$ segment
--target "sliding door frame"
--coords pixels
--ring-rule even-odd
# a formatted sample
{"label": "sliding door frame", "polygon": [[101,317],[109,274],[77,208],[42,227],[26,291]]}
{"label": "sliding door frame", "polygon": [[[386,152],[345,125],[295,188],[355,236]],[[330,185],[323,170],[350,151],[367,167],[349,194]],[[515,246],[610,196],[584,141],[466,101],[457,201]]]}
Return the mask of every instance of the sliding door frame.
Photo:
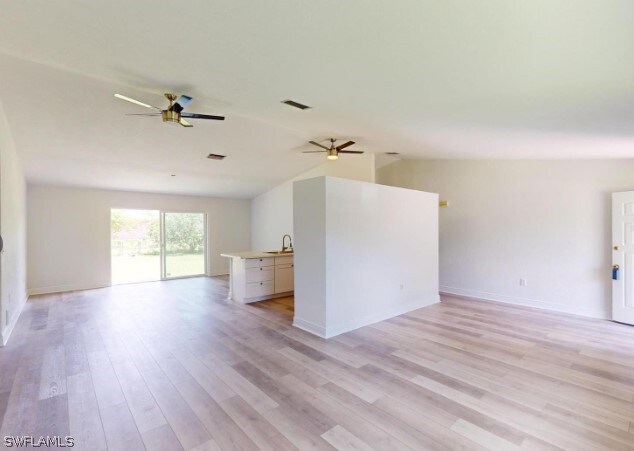
{"label": "sliding door frame", "polygon": [[[208,258],[209,254],[208,249],[208,222],[207,213],[198,211],[188,211],[160,210],[160,225],[161,271],[161,280],[170,280],[192,278],[197,277],[208,276]],[[204,254],[204,272],[200,274],[181,276],[167,276],[167,255],[166,246],[165,219],[165,214],[202,214],[204,223],[204,242],[203,246]]]}

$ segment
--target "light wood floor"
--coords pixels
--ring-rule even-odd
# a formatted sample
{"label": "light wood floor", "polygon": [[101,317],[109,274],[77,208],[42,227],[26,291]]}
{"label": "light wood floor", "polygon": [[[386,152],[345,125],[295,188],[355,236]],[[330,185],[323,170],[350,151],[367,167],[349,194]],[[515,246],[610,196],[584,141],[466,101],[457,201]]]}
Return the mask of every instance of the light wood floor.
{"label": "light wood floor", "polygon": [[188,449],[400,449],[634,449],[634,329],[625,325],[490,303],[445,298],[442,303],[325,341],[291,327],[290,300],[250,306],[234,305],[226,302],[227,282],[223,279],[199,279],[121,286],[106,289],[36,297],[29,301],[8,346],[0,350],[0,435],[74,435],[79,450]]}

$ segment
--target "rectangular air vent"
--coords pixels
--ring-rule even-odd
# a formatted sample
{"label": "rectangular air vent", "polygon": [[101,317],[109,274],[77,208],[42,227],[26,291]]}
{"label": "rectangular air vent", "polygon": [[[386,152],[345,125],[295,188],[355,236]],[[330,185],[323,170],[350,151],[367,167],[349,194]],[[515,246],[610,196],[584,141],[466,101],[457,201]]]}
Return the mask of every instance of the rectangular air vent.
{"label": "rectangular air vent", "polygon": [[401,153],[397,152],[385,152],[386,155],[398,155]]}
{"label": "rectangular air vent", "polygon": [[218,160],[222,160],[227,156],[223,155],[222,155],[210,153],[207,157],[209,159]]}
{"label": "rectangular air vent", "polygon": [[312,108],[311,107],[289,99],[282,101],[282,103],[287,105],[293,107],[303,110],[308,109]]}

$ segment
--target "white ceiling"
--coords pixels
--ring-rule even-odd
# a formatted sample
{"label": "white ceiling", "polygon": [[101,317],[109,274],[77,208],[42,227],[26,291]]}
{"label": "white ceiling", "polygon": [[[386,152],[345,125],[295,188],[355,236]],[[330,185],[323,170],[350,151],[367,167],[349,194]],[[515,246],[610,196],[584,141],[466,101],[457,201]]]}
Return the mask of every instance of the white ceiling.
{"label": "white ceiling", "polygon": [[[634,158],[634,3],[630,0],[508,0],[466,1],[305,0],[160,2],[154,1],[0,0],[0,93],[29,181],[127,189],[241,197],[251,197],[323,161],[321,155],[300,155],[306,140],[332,136],[356,139],[358,148],[374,152],[398,151],[406,158]],[[228,116],[226,122],[198,121],[193,129],[170,127],[153,118],[124,116],[144,109],[112,98],[116,91],[162,107],[166,91],[191,94],[195,99],[187,110]],[[303,112],[279,104],[288,97],[315,107]],[[211,152],[229,155],[221,162],[204,159]]]}

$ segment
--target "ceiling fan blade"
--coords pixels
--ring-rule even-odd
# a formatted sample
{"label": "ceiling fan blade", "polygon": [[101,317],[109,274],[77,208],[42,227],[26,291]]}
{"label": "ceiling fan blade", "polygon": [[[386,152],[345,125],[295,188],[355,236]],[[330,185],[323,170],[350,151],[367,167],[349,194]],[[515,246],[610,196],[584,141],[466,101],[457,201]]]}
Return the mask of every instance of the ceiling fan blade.
{"label": "ceiling fan blade", "polygon": [[190,97],[186,95],[182,95],[177,99],[176,103],[180,105],[183,109],[193,100],[192,97]]}
{"label": "ceiling fan blade", "polygon": [[160,108],[147,104],[120,94],[114,94],[114,97],[123,100],[151,109],[156,109],[154,110],[162,111]]}
{"label": "ceiling fan blade", "polygon": [[322,148],[328,150],[329,150],[329,148],[321,144],[314,141],[309,141],[309,143]]}
{"label": "ceiling fan blade", "polygon": [[325,150],[321,151],[304,151],[301,153],[326,153],[327,151],[328,150]]}
{"label": "ceiling fan blade", "polygon": [[341,145],[336,147],[336,148],[338,151],[345,148],[350,146],[356,143],[353,141],[349,141]]}
{"label": "ceiling fan blade", "polygon": [[344,150],[339,150],[338,153],[351,154],[362,154],[365,152],[363,151]]}
{"label": "ceiling fan blade", "polygon": [[221,116],[208,115],[204,114],[194,113],[182,113],[181,116],[184,117],[194,119],[202,119],[221,120],[225,120],[225,117]]}
{"label": "ceiling fan blade", "polygon": [[180,125],[184,126],[185,127],[193,127],[193,125],[187,121],[182,118],[180,120]]}
{"label": "ceiling fan blade", "polygon": [[169,109],[171,111],[175,111],[179,113],[183,111],[186,106],[192,101],[191,97],[185,95],[181,95],[178,99]]}

